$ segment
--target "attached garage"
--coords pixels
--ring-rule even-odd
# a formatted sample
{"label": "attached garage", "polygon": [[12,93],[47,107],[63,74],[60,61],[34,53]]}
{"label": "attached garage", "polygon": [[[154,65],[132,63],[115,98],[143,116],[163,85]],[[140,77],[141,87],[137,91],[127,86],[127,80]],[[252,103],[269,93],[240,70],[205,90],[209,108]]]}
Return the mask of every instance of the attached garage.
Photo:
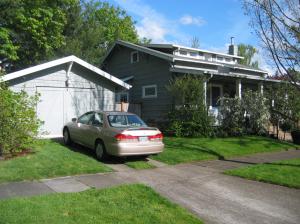
{"label": "attached garage", "polygon": [[44,122],[39,133],[44,137],[57,137],[61,136],[63,124],[84,113],[91,110],[96,110],[111,111],[116,109],[115,98],[115,93],[124,90],[128,89],[132,87],[119,79],[80,59],[74,56],[69,56],[19,71],[5,75],[2,81],[6,81],[11,89],[15,91],[25,90],[28,94],[32,95],[38,92],[40,96],[40,101],[37,105],[36,111],[39,118]]}

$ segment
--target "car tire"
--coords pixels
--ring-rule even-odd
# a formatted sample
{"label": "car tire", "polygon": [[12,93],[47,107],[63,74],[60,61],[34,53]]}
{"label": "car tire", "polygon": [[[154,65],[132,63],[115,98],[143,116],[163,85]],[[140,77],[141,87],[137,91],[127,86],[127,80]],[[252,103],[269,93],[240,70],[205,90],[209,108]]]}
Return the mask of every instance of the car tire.
{"label": "car tire", "polygon": [[105,146],[102,141],[97,141],[95,145],[95,151],[97,160],[102,161],[106,160],[108,157],[105,147]]}
{"label": "car tire", "polygon": [[63,136],[64,144],[67,145],[72,145],[72,141],[70,137],[70,134],[68,128],[64,128],[63,132]]}

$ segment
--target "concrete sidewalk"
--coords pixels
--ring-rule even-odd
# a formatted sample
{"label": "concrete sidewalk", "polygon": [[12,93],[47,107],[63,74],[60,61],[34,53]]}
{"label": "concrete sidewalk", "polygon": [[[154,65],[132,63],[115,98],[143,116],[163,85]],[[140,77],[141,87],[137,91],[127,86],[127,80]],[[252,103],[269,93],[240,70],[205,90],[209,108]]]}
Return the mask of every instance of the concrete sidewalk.
{"label": "concrete sidewalk", "polygon": [[30,182],[9,183],[0,185],[0,199],[8,198],[18,196],[23,196],[43,194],[58,192],[76,192],[85,190],[92,187],[99,188],[103,188],[120,185],[126,183],[143,183],[149,185],[162,195],[188,209],[202,219],[207,223],[291,223],[300,224],[300,190],[258,182],[230,176],[223,175],[220,171],[230,168],[261,162],[271,162],[275,160],[294,158],[300,158],[300,150],[291,150],[289,151],[256,155],[237,158],[231,160],[200,162],[189,164],[181,164],[174,166],[163,166],[158,168],[138,171],[130,169],[117,172],[101,174],[82,175],[49,179]]}

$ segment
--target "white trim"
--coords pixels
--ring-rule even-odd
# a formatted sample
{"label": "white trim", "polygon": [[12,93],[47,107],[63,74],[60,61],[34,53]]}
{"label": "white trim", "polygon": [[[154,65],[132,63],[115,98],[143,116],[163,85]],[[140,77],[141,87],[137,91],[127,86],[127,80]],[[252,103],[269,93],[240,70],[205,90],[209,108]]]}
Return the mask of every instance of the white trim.
{"label": "white trim", "polygon": [[[179,72],[179,70],[183,70],[181,71],[186,72],[186,70],[190,70],[190,72],[195,71],[201,71],[205,73],[216,73],[219,71],[217,70],[202,68],[191,67],[185,66],[174,65],[174,66],[170,68],[170,71]],[[196,73],[199,74],[199,72]]]}
{"label": "white trim", "polygon": [[235,94],[240,100],[242,97],[242,86],[241,79],[237,79],[236,82],[236,94]]}
{"label": "white trim", "polygon": [[[138,63],[139,61],[139,52],[137,51],[132,51],[130,55],[131,59],[130,62],[131,60],[131,64]],[[133,55],[136,54],[137,56],[137,61],[133,61]]]}
{"label": "white trim", "polygon": [[221,84],[210,84],[209,89],[210,87],[210,103],[209,107],[214,108],[216,108],[212,106],[212,87],[219,87],[220,89],[220,98],[224,97],[223,96],[223,85]]}
{"label": "white trim", "polygon": [[184,58],[176,56],[174,57],[174,61],[181,61],[192,62],[196,62],[202,64],[214,65],[219,66],[223,66],[221,67],[225,66],[224,64],[211,62],[210,61],[206,61],[199,59],[188,58]]}
{"label": "white trim", "polygon": [[134,78],[134,76],[129,76],[127,77],[121,78],[121,80],[125,82],[130,80]]}
{"label": "white trim", "polygon": [[248,68],[236,66],[233,66],[233,69],[236,69],[249,71],[253,71],[265,74],[268,74],[268,72],[261,70],[253,68]]}
{"label": "white trim", "polygon": [[[157,96],[157,85],[156,84],[154,85],[150,85],[142,86],[142,98],[156,98]],[[155,88],[155,94],[154,95],[150,95],[146,96],[145,93],[145,89],[147,88]]]}
{"label": "white trim", "polygon": [[15,72],[3,76],[0,82],[4,81],[8,81],[11,80],[37,72],[43,70],[63,64],[68,63],[75,62],[80,65],[113,82],[129,90],[132,86],[113,76],[96,67],[92,65],[73,55],[65,57],[45,63],[31,67]]}

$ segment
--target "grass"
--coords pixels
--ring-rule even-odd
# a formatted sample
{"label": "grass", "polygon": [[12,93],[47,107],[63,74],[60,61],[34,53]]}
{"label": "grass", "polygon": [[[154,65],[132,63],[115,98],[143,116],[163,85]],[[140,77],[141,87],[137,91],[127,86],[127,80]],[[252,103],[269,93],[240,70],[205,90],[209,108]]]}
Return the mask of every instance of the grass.
{"label": "grass", "polygon": [[155,166],[145,161],[127,161],[129,162],[124,163],[128,166],[134,169],[140,170],[143,169],[148,169],[155,168]]}
{"label": "grass", "polygon": [[276,140],[264,137],[252,136],[245,136],[241,137],[219,138],[180,138],[170,137],[164,139],[165,147],[165,151],[151,158],[155,159],[168,164],[176,164],[186,162],[205,160],[217,159],[221,159],[257,153],[264,152],[271,152],[283,150],[292,148],[296,148],[297,146],[291,143]]}
{"label": "grass", "polygon": [[294,188],[300,188],[300,159],[283,160],[277,162],[254,165],[240,168],[226,171],[223,173],[231,175],[237,176],[249,179],[275,184],[289,187]]}
{"label": "grass", "polygon": [[132,185],[125,185],[102,190],[97,190],[93,189],[78,193],[64,193],[54,194],[24,198],[19,198],[0,201],[0,212],[2,210],[0,223],[20,223],[24,224],[45,223],[56,223],[73,224],[77,223],[130,224],[150,224],[154,223],[167,224],[181,224],[185,223],[194,224],[201,224],[202,222],[184,209],[170,202],[155,192],[149,187],[138,184]]}
{"label": "grass", "polygon": [[35,147],[35,153],[20,157],[16,157],[12,159],[4,161],[0,161],[0,183],[3,182],[29,180],[47,178],[61,176],[80,174],[91,173],[106,172],[111,171],[111,169],[90,156],[85,155],[79,152],[72,151],[72,150],[58,143],[48,140],[41,140]]}

